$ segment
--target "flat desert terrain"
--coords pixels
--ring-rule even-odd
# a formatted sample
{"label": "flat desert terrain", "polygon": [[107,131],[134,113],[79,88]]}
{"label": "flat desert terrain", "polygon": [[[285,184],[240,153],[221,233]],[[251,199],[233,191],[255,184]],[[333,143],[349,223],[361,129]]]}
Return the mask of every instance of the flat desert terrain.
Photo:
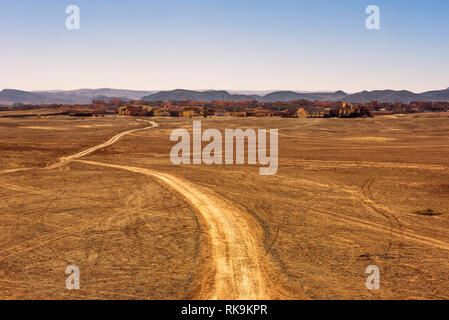
{"label": "flat desert terrain", "polygon": [[[274,176],[259,176],[259,165],[175,165],[170,162],[171,131],[180,128],[192,129],[192,118],[140,118],[115,116],[83,118],[52,116],[0,119],[0,299],[449,299],[449,113],[428,113],[351,119],[201,118],[203,129],[214,128],[223,132],[228,128],[279,129],[279,169]],[[67,265],[77,265],[80,271],[80,290],[68,290],[65,286]],[[380,289],[367,290],[365,268],[374,264],[380,268]]]}

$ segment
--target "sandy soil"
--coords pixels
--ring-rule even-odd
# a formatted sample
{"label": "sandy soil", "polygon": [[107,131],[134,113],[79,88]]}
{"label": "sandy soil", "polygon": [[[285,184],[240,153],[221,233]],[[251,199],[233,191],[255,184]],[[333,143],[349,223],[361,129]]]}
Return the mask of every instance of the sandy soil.
{"label": "sandy soil", "polygon": [[[280,168],[276,176],[260,176],[255,165],[172,165],[169,159],[171,129],[183,127],[191,130],[192,119],[152,119],[158,126],[138,119],[109,117],[74,121],[63,117],[44,119],[0,119],[0,133],[5,137],[0,144],[0,196],[2,244],[0,248],[0,297],[5,298],[65,298],[174,299],[178,298],[217,299],[401,299],[405,298],[432,299],[448,298],[449,280],[446,272],[449,255],[449,187],[449,120],[445,113],[362,119],[202,119],[204,128],[279,128],[280,140],[279,154]],[[74,263],[81,268],[81,291],[65,290],[65,267]],[[381,290],[367,290],[365,268],[373,263],[381,269]],[[24,126],[62,128],[54,131],[25,129]],[[416,212],[430,208],[441,215],[426,216]]]}

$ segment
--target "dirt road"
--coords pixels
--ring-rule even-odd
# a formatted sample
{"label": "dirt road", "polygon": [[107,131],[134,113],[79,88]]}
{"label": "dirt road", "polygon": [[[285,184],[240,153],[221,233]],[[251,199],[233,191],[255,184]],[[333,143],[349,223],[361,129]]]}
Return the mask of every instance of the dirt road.
{"label": "dirt road", "polygon": [[[290,119],[204,119],[204,128],[242,128],[253,127],[282,129],[282,170],[273,177],[260,177],[252,166],[173,166],[168,156],[171,147],[167,139],[172,128],[191,128],[191,119],[159,119],[159,128],[137,119],[112,117],[101,119],[83,119],[83,125],[65,119],[15,120],[0,127],[5,138],[1,145],[4,155],[0,160],[0,197],[2,245],[0,249],[1,297],[15,298],[182,299],[447,299],[449,282],[446,270],[449,259],[448,177],[447,118],[417,118],[385,124],[404,130],[379,134],[369,120],[323,121]],[[80,293],[66,292],[62,277],[67,263],[79,265],[83,273],[83,288]],[[366,290],[366,270],[367,265],[377,265],[381,271],[381,289],[377,291]],[[26,129],[31,127],[58,128],[57,132]],[[417,214],[427,208],[432,209],[437,215]]]}
{"label": "dirt road", "polygon": [[128,130],[120,133],[116,135],[106,142],[102,144],[98,145],[82,151],[76,154],[61,158],[59,162],[46,167],[44,169],[54,169],[59,167],[70,161],[75,159],[89,154],[99,149],[104,148],[113,144],[117,142],[121,138],[126,135],[136,132],[153,128],[158,126],[157,122],[152,121],[148,121],[152,126],[136,129]]}
{"label": "dirt road", "polygon": [[[231,203],[208,189],[196,186],[186,181],[166,173],[157,172],[149,169],[103,163],[76,159],[87,155],[99,149],[112,145],[124,136],[132,133],[157,127],[157,123],[150,121],[151,126],[143,128],[129,130],[119,133],[106,142],[74,154],[60,158],[59,162],[42,168],[48,170],[55,169],[73,161],[81,162],[87,164],[112,168],[145,174],[158,179],[168,186],[182,197],[198,212],[212,247],[204,249],[208,251],[205,255],[212,258],[209,267],[199,267],[205,269],[204,278],[213,275],[214,279],[198,279],[196,285],[199,289],[195,294],[194,298],[199,299],[258,299],[287,298],[290,294],[271,282],[265,270],[270,269],[271,260],[266,256],[263,246],[262,228],[255,219],[242,211]],[[13,170],[30,170],[33,168],[21,168]],[[4,173],[14,171],[5,170]]]}
{"label": "dirt road", "polygon": [[[145,174],[157,178],[178,193],[192,205],[198,212],[206,225],[212,246],[208,251],[212,258],[215,277],[213,284],[213,288],[203,287],[195,298],[202,299],[268,299],[273,298],[273,286],[262,269],[271,263],[264,258],[262,245],[262,230],[256,221],[226,200],[209,190],[200,187],[166,173],[157,172],[149,169],[83,160],[75,160],[90,165],[101,166]],[[278,297],[281,290],[275,290],[275,297]]]}

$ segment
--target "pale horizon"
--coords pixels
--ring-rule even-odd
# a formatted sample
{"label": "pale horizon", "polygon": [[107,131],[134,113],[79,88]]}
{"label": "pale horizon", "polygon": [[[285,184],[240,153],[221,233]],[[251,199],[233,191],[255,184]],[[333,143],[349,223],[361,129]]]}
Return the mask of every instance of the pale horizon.
{"label": "pale horizon", "polygon": [[376,91],[392,90],[397,91],[409,91],[415,93],[422,93],[430,91],[439,90],[449,90],[449,86],[445,87],[439,88],[432,88],[428,90],[422,91],[415,91],[407,89],[378,88],[376,89],[365,89],[358,91],[350,91],[342,89],[332,90],[312,90],[290,89],[224,89],[220,88],[200,89],[193,89],[180,87],[164,89],[145,89],[123,88],[119,87],[115,88],[111,87],[82,87],[70,89],[30,89],[26,90],[22,88],[4,88],[0,89],[0,91],[7,90],[14,90],[32,92],[57,92],[83,90],[98,90],[105,89],[118,90],[141,91],[150,91],[157,92],[179,90],[185,90],[201,92],[210,91],[226,91],[233,94],[257,94],[261,95],[266,94],[273,92],[285,91],[289,91],[301,93],[333,93],[337,91],[342,91],[348,94],[352,94],[364,91],[369,91],[367,92]]}
{"label": "pale horizon", "polygon": [[[422,92],[449,87],[449,65],[448,20],[449,3],[435,0],[420,3],[402,0],[378,3],[380,10],[380,30],[368,30],[365,26],[365,8],[372,3],[368,1],[287,1],[273,3],[269,1],[245,2],[231,0],[225,2],[197,1],[130,1],[123,3],[78,0],[73,3],[69,1],[41,0],[38,5],[31,0],[15,1],[7,0],[0,3],[0,31],[2,39],[2,50],[0,87],[29,91],[72,90],[79,88],[151,88],[146,90],[162,91],[177,88],[207,88],[251,91],[284,90],[317,92],[342,90],[348,93],[386,89]],[[69,30],[65,27],[66,7],[74,3],[80,8],[80,30]]]}

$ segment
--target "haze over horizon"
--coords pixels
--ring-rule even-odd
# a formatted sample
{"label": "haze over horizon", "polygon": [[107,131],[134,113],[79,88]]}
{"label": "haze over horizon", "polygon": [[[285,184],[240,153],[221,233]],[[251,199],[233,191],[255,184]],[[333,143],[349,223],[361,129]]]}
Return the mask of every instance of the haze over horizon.
{"label": "haze over horizon", "polygon": [[[391,2],[358,0],[328,1],[242,1],[230,0],[225,2],[211,1],[129,1],[125,3],[114,3],[103,1],[66,1],[42,0],[37,7],[32,0],[15,1],[7,0],[0,3],[0,34],[2,38],[2,50],[0,88],[30,91],[71,90],[82,88],[126,88],[132,90],[160,90],[209,88],[213,90],[244,91],[270,91],[286,90],[315,92],[343,90],[348,93],[387,89],[420,92],[448,88],[448,70],[449,42],[445,41],[449,30],[449,1],[432,0],[420,3],[401,0]],[[81,28],[75,32],[65,29],[65,8],[71,4],[79,5],[81,13]],[[373,32],[365,28],[365,8],[373,3],[380,7],[381,29]]]}
{"label": "haze over horizon", "polygon": [[435,90],[449,90],[449,86],[439,88],[431,88],[430,90],[422,91],[415,91],[403,88],[403,89],[380,88],[374,89],[365,89],[355,92],[342,89],[334,90],[311,90],[289,89],[247,89],[249,90],[241,89],[213,88],[204,89],[177,87],[162,89],[125,88],[97,87],[90,88],[86,87],[82,87],[70,89],[49,89],[27,90],[20,88],[0,88],[0,92],[4,90],[16,90],[30,92],[60,92],[69,91],[92,90],[112,90],[135,91],[162,92],[167,91],[184,90],[201,92],[212,91],[226,91],[235,94],[252,94],[263,95],[274,92],[290,91],[300,93],[332,93],[341,91],[347,94],[352,94],[367,91],[367,92],[388,90],[401,91],[408,91],[418,93],[422,93]]}

